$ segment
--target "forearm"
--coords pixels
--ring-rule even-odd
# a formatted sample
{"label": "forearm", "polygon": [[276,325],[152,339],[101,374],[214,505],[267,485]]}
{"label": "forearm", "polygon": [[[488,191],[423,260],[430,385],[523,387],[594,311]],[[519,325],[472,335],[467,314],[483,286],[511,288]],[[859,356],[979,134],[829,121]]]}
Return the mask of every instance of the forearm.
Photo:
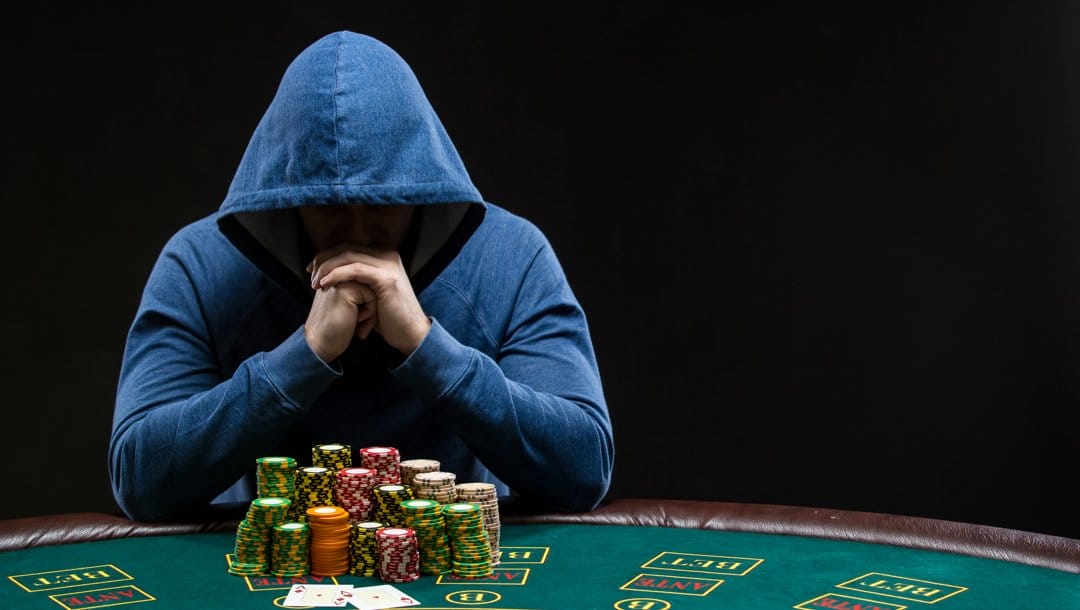
{"label": "forearm", "polygon": [[[294,334],[272,351],[257,354],[242,363],[230,378],[207,387],[198,387],[176,367],[150,366],[148,359],[131,363],[119,386],[116,417],[110,447],[110,473],[117,502],[130,517],[146,520],[159,520],[190,510],[200,509],[254,466],[254,458],[278,446],[293,424],[337,374],[311,355],[301,334]],[[175,380],[155,383],[155,379]]]}
{"label": "forearm", "polygon": [[[563,511],[588,511],[602,499],[609,486],[613,460],[613,443],[611,429],[597,373],[574,349],[561,350],[565,357],[551,357],[512,368],[518,379],[513,379],[493,359],[454,340],[440,325],[434,323],[427,339],[396,373],[413,386],[437,416],[458,435],[492,472],[517,492]],[[528,370],[544,372],[530,377]]]}
{"label": "forearm", "polygon": [[526,385],[506,379],[492,360],[480,355],[477,367],[461,379],[461,384],[445,397],[445,420],[495,474],[521,495],[538,500],[558,510],[574,512],[591,510],[601,501],[609,488],[613,457],[613,448],[610,427],[598,413],[598,405],[581,396],[574,400],[533,390]]}

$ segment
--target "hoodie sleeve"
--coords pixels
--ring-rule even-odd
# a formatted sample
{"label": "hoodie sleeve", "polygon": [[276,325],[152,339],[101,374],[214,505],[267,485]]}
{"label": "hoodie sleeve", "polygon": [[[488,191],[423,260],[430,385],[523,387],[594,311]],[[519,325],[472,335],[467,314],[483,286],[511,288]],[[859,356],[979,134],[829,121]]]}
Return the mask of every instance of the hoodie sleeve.
{"label": "hoodie sleeve", "polygon": [[204,506],[254,467],[248,458],[279,444],[290,427],[339,374],[310,351],[301,327],[271,350],[253,354],[226,379],[214,357],[204,309],[205,297],[197,292],[192,277],[207,272],[174,244],[164,250],[153,269],[129,333],[122,362],[109,449],[110,476],[115,498],[128,517],[148,521],[166,519]]}
{"label": "hoodie sleeve", "polygon": [[428,405],[452,428],[491,471],[520,495],[562,511],[587,511],[595,507],[609,490],[614,454],[612,430],[586,319],[550,246],[545,244],[532,260],[518,289],[510,322],[495,359],[456,340],[437,320],[421,345],[393,373],[416,389]]}

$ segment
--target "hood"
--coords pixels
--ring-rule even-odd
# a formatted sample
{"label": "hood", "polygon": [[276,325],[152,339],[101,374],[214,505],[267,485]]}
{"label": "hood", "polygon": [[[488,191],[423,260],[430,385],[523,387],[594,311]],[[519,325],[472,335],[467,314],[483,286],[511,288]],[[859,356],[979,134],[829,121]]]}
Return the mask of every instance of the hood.
{"label": "hood", "polygon": [[416,271],[451,237],[472,204],[484,205],[480,194],[472,183],[462,161],[410,67],[392,48],[369,36],[342,30],[322,37],[299,54],[287,68],[275,96],[255,129],[219,212],[237,221],[252,238],[302,278],[301,237],[296,207],[354,203],[436,205],[424,209],[410,271]]}

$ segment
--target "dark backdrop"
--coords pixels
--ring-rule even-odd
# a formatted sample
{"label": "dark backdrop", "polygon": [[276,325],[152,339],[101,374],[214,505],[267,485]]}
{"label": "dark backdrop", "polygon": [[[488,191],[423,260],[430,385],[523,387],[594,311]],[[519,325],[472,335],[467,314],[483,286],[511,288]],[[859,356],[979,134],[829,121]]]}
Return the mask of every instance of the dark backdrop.
{"label": "dark backdrop", "polygon": [[108,488],[105,455],[123,338],[156,254],[173,231],[218,207],[250,135],[290,59],[319,36],[342,28],[368,33],[392,45],[412,64],[485,198],[535,221],[550,237],[589,316],[616,433],[615,495],[779,503],[920,515],[1080,537],[1073,494],[1080,443],[1077,286],[1080,131],[1080,9],[1067,2],[757,2],[753,8],[715,7],[705,12],[663,1],[592,4],[537,2],[262,2],[209,9],[147,3],[123,11],[89,4],[38,3],[22,21],[12,15],[3,42],[5,260],[10,268],[4,315],[4,517],[89,510],[116,511]]}

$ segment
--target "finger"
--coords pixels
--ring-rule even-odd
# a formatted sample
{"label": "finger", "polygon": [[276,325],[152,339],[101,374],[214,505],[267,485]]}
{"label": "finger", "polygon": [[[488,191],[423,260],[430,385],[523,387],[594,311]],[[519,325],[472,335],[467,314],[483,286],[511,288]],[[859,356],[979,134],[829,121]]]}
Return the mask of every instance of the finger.
{"label": "finger", "polygon": [[376,258],[371,256],[350,251],[339,254],[329,258],[321,262],[316,261],[312,277],[312,288],[317,288],[321,285],[321,280],[335,269],[347,265],[361,263],[371,266],[376,266],[385,263]]}
{"label": "finger", "polygon": [[376,286],[385,279],[385,274],[379,269],[360,262],[356,262],[343,266],[334,268],[326,275],[318,279],[316,287],[324,288],[347,282],[354,282],[367,285],[368,290],[372,290],[371,286]]}
{"label": "finger", "polygon": [[361,262],[379,268],[390,268],[401,265],[400,255],[394,250],[382,250],[368,247],[348,246],[338,246],[338,247],[320,252],[315,259],[312,283],[313,288],[318,287],[318,281],[334,268],[357,262]]}
{"label": "finger", "polygon": [[321,294],[330,295],[327,302],[348,303],[353,307],[354,312],[358,314],[360,310],[366,307],[372,309],[376,308],[377,295],[373,289],[369,286],[354,282],[345,282],[334,285],[316,289],[316,299]]}
{"label": "finger", "polygon": [[359,309],[367,307],[374,309],[377,300],[377,296],[373,288],[365,284],[354,282],[340,282],[334,286],[327,286],[322,289],[336,288],[341,291],[343,295]]}

